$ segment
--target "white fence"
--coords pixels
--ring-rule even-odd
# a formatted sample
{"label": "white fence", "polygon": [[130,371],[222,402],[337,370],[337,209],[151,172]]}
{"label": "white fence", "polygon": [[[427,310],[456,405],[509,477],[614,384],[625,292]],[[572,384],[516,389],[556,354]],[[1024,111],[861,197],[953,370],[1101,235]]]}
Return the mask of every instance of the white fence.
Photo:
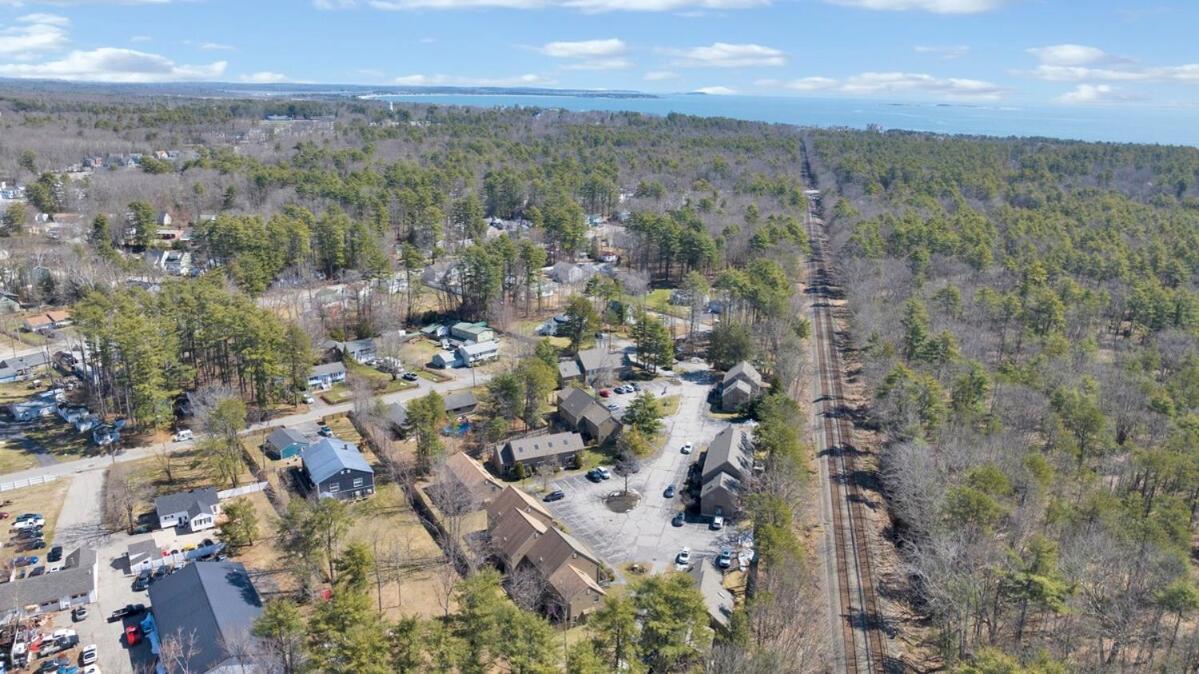
{"label": "white fence", "polygon": [[42,475],[5,483],[0,483],[0,492],[3,492],[27,487],[39,485],[55,481],[58,477],[54,475]]}
{"label": "white fence", "polygon": [[263,481],[246,485],[239,487],[217,492],[218,499],[223,500],[231,498],[264,491],[269,486],[267,482]]}

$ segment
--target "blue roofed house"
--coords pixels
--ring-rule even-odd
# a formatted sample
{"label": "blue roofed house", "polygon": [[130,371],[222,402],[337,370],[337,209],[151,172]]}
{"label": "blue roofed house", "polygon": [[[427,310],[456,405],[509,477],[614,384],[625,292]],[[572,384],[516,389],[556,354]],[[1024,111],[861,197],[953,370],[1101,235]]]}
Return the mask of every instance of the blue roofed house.
{"label": "blue roofed house", "polygon": [[345,381],[346,377],[346,368],[344,364],[340,362],[334,362],[315,366],[310,372],[307,384],[309,388],[319,388],[326,389],[331,387],[335,384]]}
{"label": "blue roofed house", "polygon": [[259,657],[247,635],[263,611],[263,603],[244,566],[233,561],[191,563],[153,583],[148,590],[152,613],[141,624],[151,647],[151,652],[159,659],[157,672],[182,671],[199,674],[264,671],[255,662]]}
{"label": "blue roofed house", "polygon": [[363,498],[374,494],[374,472],[355,444],[338,439],[325,437],[301,452],[302,462],[307,479],[317,498],[336,498],[344,500]]}

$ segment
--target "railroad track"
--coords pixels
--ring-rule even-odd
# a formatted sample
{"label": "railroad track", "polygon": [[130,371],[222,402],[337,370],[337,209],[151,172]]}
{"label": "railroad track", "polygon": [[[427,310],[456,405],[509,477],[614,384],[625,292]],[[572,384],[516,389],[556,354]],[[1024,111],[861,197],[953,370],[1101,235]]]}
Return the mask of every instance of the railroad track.
{"label": "railroad track", "polygon": [[[816,409],[819,420],[818,446],[826,464],[826,486],[832,521],[832,537],[837,589],[833,614],[838,622],[833,631],[841,639],[840,662],[843,671],[881,673],[889,671],[887,646],[883,633],[871,557],[868,523],[864,513],[864,499],[858,484],[857,452],[852,443],[852,426],[843,416],[844,390],[840,357],[835,344],[835,332],[830,301],[832,295],[825,258],[826,241],[823,226],[816,223],[810,202],[806,219],[812,253],[809,263],[809,284],[819,386]],[[804,173],[809,185],[813,185],[805,160]]]}

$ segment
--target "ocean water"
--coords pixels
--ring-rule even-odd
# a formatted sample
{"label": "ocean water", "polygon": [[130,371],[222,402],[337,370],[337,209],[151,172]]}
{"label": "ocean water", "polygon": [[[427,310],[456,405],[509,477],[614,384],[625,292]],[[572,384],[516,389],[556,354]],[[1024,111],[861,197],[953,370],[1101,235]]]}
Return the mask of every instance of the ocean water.
{"label": "ocean water", "polygon": [[927,103],[894,103],[878,100],[697,95],[664,95],[653,98],[610,98],[542,95],[452,94],[406,95],[380,95],[378,99],[432,104],[486,107],[521,106],[585,111],[631,111],[660,115],[673,112],[701,116],[716,116],[753,121],[823,127],[847,127],[863,129],[871,123],[886,128],[940,133],[997,136],[1034,136],[1093,141],[1128,142],[1199,146],[1199,110],[1154,108],[1133,105],[1085,108],[1077,107],[1031,107],[1008,105],[943,105]]}

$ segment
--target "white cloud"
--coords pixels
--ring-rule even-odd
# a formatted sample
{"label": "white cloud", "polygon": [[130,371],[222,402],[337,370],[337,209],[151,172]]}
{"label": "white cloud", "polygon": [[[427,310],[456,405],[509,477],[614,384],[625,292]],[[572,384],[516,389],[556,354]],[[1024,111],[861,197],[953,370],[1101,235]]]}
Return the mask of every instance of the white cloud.
{"label": "white cloud", "polygon": [[1096,103],[1119,99],[1115,89],[1109,85],[1103,84],[1096,85],[1086,84],[1080,84],[1073,90],[1063,94],[1055,99],[1059,102],[1069,104],[1081,104]]}
{"label": "white cloud", "polygon": [[40,78],[124,83],[163,82],[190,80],[215,80],[223,74],[228,62],[220,61],[204,65],[181,65],[159,55],[122,48],[100,48],[88,51],[76,50],[57,60],[40,63],[18,63],[0,64],[0,76],[22,78]]}
{"label": "white cloud", "polygon": [[290,81],[286,75],[279,73],[267,71],[262,71],[254,73],[240,76],[240,82],[265,84],[272,83],[280,83]]}
{"label": "white cloud", "polygon": [[644,74],[643,79],[647,81],[663,81],[677,78],[678,74],[671,71],[649,71]]}
{"label": "white cloud", "polygon": [[547,43],[538,49],[541,53],[554,58],[590,58],[615,56],[625,53],[627,48],[622,40],[614,38],[581,41],[558,41]]}
{"label": "white cloud", "polygon": [[1027,52],[1034,55],[1040,63],[1053,66],[1083,66],[1112,60],[1111,56],[1101,49],[1089,46],[1074,44],[1060,44],[1028,49]]}
{"label": "white cloud", "polygon": [[385,11],[400,11],[425,9],[446,10],[481,8],[534,9],[559,8],[572,9],[590,13],[618,11],[641,12],[663,12],[690,9],[706,9],[721,10],[742,9],[769,5],[772,0],[364,0],[361,4],[355,0],[312,0],[315,7],[322,9],[346,9],[362,5]]}
{"label": "white cloud", "polygon": [[786,81],[770,79],[759,80],[754,83],[760,87],[804,92],[829,91],[855,95],[921,94],[933,97],[957,100],[996,100],[1008,92],[1003,87],[980,80],[957,78],[939,78],[928,74],[896,72],[866,72],[840,80],[816,76]]}
{"label": "white cloud", "polygon": [[563,66],[564,69],[573,70],[596,71],[628,69],[633,66],[633,62],[627,58],[617,58],[591,59]]}
{"label": "white cloud", "polygon": [[701,87],[693,90],[693,93],[698,93],[712,95],[734,95],[738,92],[732,88],[721,86],[710,86],[706,87]]}
{"label": "white cloud", "polygon": [[1007,4],[1008,0],[824,0],[833,4],[878,11],[921,11],[939,14],[968,14],[986,12]]}
{"label": "white cloud", "polygon": [[200,49],[206,50],[227,51],[232,51],[237,49],[235,46],[222,43],[212,42],[203,42],[198,45]]}
{"label": "white cloud", "polygon": [[786,55],[781,50],[756,44],[735,44],[718,42],[708,46],[672,52],[680,57],[674,61],[674,65],[686,67],[716,67],[725,68],[767,66],[782,66],[786,64]]}
{"label": "white cloud", "polygon": [[0,56],[26,60],[33,58],[38,53],[57,50],[66,46],[68,42],[68,35],[65,28],[70,22],[65,17],[49,14],[36,13],[23,16],[17,19],[18,24],[7,27],[0,27]]}
{"label": "white cloud", "polygon": [[130,42],[137,43],[144,43],[152,41],[152,37],[145,35],[135,35],[130,38]]}
{"label": "white cloud", "polygon": [[912,49],[917,53],[935,55],[947,60],[956,59],[965,55],[970,52],[970,47],[966,45],[952,45],[940,46],[918,45]]}
{"label": "white cloud", "polygon": [[536,74],[526,74],[512,77],[484,78],[453,76],[442,74],[414,74],[394,78],[393,83],[404,86],[464,86],[491,87],[546,86],[555,84],[555,81]]}

